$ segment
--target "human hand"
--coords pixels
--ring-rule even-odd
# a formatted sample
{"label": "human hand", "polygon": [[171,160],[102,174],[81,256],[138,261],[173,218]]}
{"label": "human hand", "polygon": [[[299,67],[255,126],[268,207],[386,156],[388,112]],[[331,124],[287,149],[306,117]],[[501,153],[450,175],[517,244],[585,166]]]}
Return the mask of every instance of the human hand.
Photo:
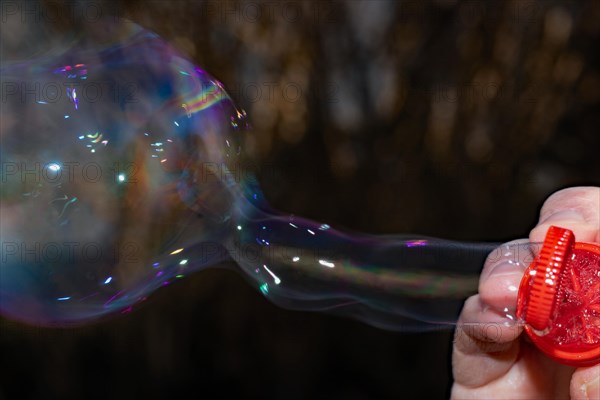
{"label": "human hand", "polygon": [[[451,394],[451,399],[556,399],[560,398],[585,399],[600,399],[600,365],[584,368],[575,368],[559,364],[542,354],[522,333],[522,325],[514,323],[507,315],[515,314],[518,288],[526,266],[507,263],[510,257],[499,258],[490,256],[486,262],[480,278],[479,293],[466,301],[457,326],[453,351],[453,367],[454,383]],[[531,232],[529,238],[531,243],[542,242],[550,225],[563,227],[573,231],[578,242],[591,242],[600,243],[600,187],[576,187],[559,191],[548,198],[542,208],[538,225]]]}

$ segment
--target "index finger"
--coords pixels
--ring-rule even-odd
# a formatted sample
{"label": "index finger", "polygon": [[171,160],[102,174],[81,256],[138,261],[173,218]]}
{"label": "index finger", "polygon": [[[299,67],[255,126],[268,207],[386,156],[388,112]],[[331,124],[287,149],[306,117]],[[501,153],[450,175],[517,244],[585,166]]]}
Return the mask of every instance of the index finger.
{"label": "index finger", "polygon": [[476,388],[491,382],[507,373],[516,360],[519,348],[518,338],[522,331],[522,327],[515,318],[518,286],[531,256],[527,240],[518,240],[502,245],[488,256],[480,279],[479,294],[468,299],[461,314],[455,334],[455,343],[453,351],[453,368],[455,382],[464,387]]}

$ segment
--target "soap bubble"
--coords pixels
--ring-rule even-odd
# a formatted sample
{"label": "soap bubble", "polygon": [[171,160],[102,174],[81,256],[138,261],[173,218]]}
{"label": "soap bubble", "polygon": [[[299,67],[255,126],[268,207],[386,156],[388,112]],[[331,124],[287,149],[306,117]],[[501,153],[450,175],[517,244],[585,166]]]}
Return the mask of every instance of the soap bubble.
{"label": "soap bubble", "polygon": [[[188,269],[212,262],[223,255],[194,257],[193,243],[203,240],[215,241],[225,234],[237,188],[232,183],[213,176],[201,176],[211,166],[233,164],[240,151],[240,132],[247,126],[245,114],[234,106],[220,83],[184,58],[156,35],[124,21],[109,36],[83,37],[65,50],[45,58],[2,64],[2,147],[2,231],[1,308],[7,315],[38,323],[80,321],[113,312],[142,299],[153,290]],[[179,247],[187,249],[175,264],[164,258]],[[183,256],[194,259],[188,264],[179,264]]]}
{"label": "soap bubble", "polygon": [[250,283],[272,301],[285,308],[337,312],[388,329],[425,329],[454,322],[465,298],[476,291],[479,270],[494,244],[460,243],[422,237],[353,235],[337,231],[327,225],[277,212],[269,207],[254,177],[247,170],[244,142],[250,133],[247,113],[236,107],[220,82],[198,67],[155,34],[127,21],[112,22],[92,30],[63,48],[23,61],[3,62],[1,67],[2,105],[0,112],[1,165],[0,226],[2,237],[0,280],[0,311],[5,316],[33,324],[64,325],[84,323],[129,310],[159,288],[224,260],[234,261]]}

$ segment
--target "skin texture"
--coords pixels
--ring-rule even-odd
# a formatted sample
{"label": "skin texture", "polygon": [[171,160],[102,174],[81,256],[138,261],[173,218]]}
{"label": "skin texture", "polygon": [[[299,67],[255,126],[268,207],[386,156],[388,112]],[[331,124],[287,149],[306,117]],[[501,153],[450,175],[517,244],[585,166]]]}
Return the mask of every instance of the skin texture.
{"label": "skin texture", "polygon": [[[523,273],[523,267],[507,263],[505,259],[490,256],[486,262],[480,278],[479,293],[469,298],[465,303],[456,332],[453,351],[453,367],[454,383],[451,394],[453,399],[600,399],[598,385],[600,378],[600,365],[577,369],[556,363],[538,351],[522,333],[523,328],[511,322],[502,311],[508,306],[510,315],[516,307],[517,292]],[[542,207],[538,224],[531,232],[529,238],[530,242],[542,242],[550,225],[561,226],[572,230],[578,242],[591,242],[600,243],[600,187],[576,187],[559,191],[548,198]]]}

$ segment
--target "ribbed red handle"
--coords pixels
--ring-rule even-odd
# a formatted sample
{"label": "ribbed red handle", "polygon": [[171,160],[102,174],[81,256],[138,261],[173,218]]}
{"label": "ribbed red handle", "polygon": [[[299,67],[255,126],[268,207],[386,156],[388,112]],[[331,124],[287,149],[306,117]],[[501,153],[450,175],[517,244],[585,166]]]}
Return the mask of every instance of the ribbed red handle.
{"label": "ribbed red handle", "polygon": [[566,262],[570,257],[575,242],[573,231],[553,226],[548,231],[542,249],[534,262],[536,266],[529,272],[535,274],[532,279],[527,309],[525,315],[525,321],[534,328],[541,331],[547,328],[556,305],[560,300],[560,281]]}

